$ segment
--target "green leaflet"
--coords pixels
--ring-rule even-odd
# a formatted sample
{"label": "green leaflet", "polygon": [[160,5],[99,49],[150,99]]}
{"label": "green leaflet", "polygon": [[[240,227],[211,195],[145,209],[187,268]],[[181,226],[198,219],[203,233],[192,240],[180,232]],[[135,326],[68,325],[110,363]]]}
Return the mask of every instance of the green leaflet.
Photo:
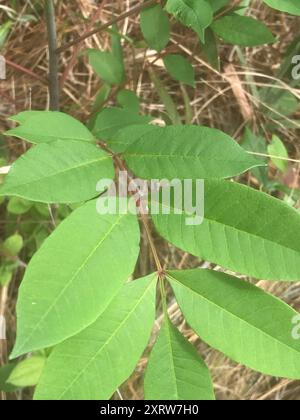
{"label": "green leaflet", "polygon": [[278,136],[274,135],[273,135],[272,139],[272,143],[268,146],[268,151],[269,155],[279,157],[285,158],[287,160],[281,159],[277,159],[273,157],[271,157],[271,159],[274,164],[280,171],[285,172],[288,168],[288,153],[286,148],[284,144]]}
{"label": "green leaflet", "polygon": [[[267,155],[267,147],[266,140],[263,136],[256,135],[248,128],[246,128],[244,135],[240,144],[247,151],[255,153],[259,153],[263,155]],[[266,157],[256,156],[261,161],[264,166],[258,168],[254,168],[252,171],[253,175],[257,178],[259,182],[265,186],[268,184],[268,165],[267,167],[268,160]]]}
{"label": "green leaflet", "polygon": [[300,16],[300,5],[298,0],[263,0],[267,5],[275,9],[285,12],[295,15]]}
{"label": "green leaflet", "polygon": [[56,347],[50,356],[45,371],[37,388],[35,395],[35,400],[108,400],[114,392],[132,373],[148,342],[155,319],[155,307],[156,275],[151,275],[145,278],[126,284],[102,315],[90,327]]}
{"label": "green leaflet", "polygon": [[162,326],[158,337],[150,356],[145,377],[145,400],[214,400],[214,392],[209,370],[193,346],[181,334],[167,317]]}
{"label": "green leaflet", "polygon": [[166,6],[166,10],[170,13],[174,15],[180,22],[186,26],[191,28],[197,33],[203,43],[205,30],[211,23],[213,19],[213,11],[208,1],[204,0],[168,0]]}
{"label": "green leaflet", "polygon": [[9,119],[22,124],[16,128],[9,130],[4,134],[8,136],[13,136],[27,141],[33,143],[46,143],[58,140],[70,141],[75,140],[94,142],[95,140],[93,136],[87,128],[80,122],[68,115],[60,112],[42,111],[25,111]]}
{"label": "green leaflet", "polygon": [[118,103],[125,109],[127,109],[132,112],[138,114],[140,109],[140,99],[136,94],[136,93],[130,90],[124,89],[118,93],[117,98]]}
{"label": "green leaflet", "polygon": [[[14,197],[10,198],[8,203],[7,208],[8,213],[16,215],[20,215],[25,214],[32,208],[33,204],[32,202],[31,202],[17,197]],[[1,192],[1,187],[0,190]]]}
{"label": "green leaflet", "polygon": [[16,363],[12,363],[10,364],[5,365],[2,367],[0,367],[0,391],[1,391],[9,393],[15,392],[18,388],[8,383],[7,384],[7,379],[8,379],[11,373],[15,368],[17,365]]}
{"label": "green leaflet", "polygon": [[195,72],[193,67],[188,60],[184,57],[180,55],[176,54],[169,54],[163,59],[166,69],[172,77],[177,81],[181,82],[195,88]]}
{"label": "green leaflet", "polygon": [[137,113],[127,109],[115,108],[107,108],[100,112],[95,121],[94,129],[93,130],[94,134],[97,139],[107,140],[113,138],[117,134],[119,130],[123,129],[128,126],[133,125],[146,124],[151,122],[152,118],[147,116],[142,116]]}
{"label": "green leaflet", "polygon": [[122,130],[119,130],[118,133],[111,138],[107,140],[108,145],[114,152],[121,153],[125,152],[130,146],[136,142],[145,135],[149,135],[152,131],[154,136],[155,132],[160,130],[159,126],[148,124],[150,125],[132,125],[127,127]]}
{"label": "green leaflet", "polygon": [[[236,272],[262,279],[288,281],[300,281],[300,214],[294,209],[282,202],[266,194],[236,183],[220,180],[206,180],[205,184],[204,199],[204,221],[201,225],[187,226],[186,222],[187,214],[154,215],[153,219],[160,234],[174,245],[192,254]],[[193,194],[195,200],[196,196],[195,190]]]}
{"label": "green leaflet", "polygon": [[220,69],[220,61],[218,45],[218,41],[216,36],[213,31],[209,27],[206,31],[205,36],[205,44],[201,42],[201,47],[204,54],[206,58],[211,66],[219,71]]}
{"label": "green leaflet", "polygon": [[58,227],[42,246],[32,259],[27,269],[19,291],[19,295],[17,307],[17,341],[11,358],[15,358],[25,353],[54,345],[81,331],[97,319],[132,273],[139,253],[139,240],[140,236],[138,222],[134,215],[99,215],[96,210],[96,201],[91,201],[76,210],[65,220]]}
{"label": "green leaflet", "polygon": [[247,46],[257,46],[265,44],[273,43],[275,39],[270,30],[261,22],[250,17],[238,15],[239,14],[233,14],[221,18],[213,22],[211,26],[214,32],[226,42],[234,45]]}
{"label": "green leaflet", "polygon": [[[260,88],[259,93],[262,108],[266,115],[270,118],[275,120],[279,120],[281,124],[285,124],[290,123],[290,121],[286,121],[285,116],[289,117],[290,116],[298,111],[299,107],[299,101],[291,92],[287,91],[279,91],[275,88],[272,87],[268,88]],[[299,127],[299,123],[295,126]],[[297,124],[297,121],[294,123]]]}
{"label": "green leaflet", "polygon": [[141,29],[144,37],[150,47],[159,52],[165,48],[169,41],[170,37],[170,26],[169,19],[167,14],[162,8],[162,7],[158,4],[146,9],[141,12]]}
{"label": "green leaflet", "polygon": [[296,311],[278,299],[258,288],[242,280],[215,271],[195,270],[170,272],[169,276],[177,301],[189,324],[206,343],[222,352],[235,361],[265,374],[294,379],[300,379],[300,341],[293,338],[293,321],[297,315]]}
{"label": "green leaflet", "polygon": [[24,360],[18,363],[12,371],[7,379],[7,383],[8,383],[16,387],[21,388],[36,386],[40,378],[46,363],[46,358],[41,356],[34,356]]}
{"label": "green leaflet", "polygon": [[230,0],[209,0],[209,2],[214,12],[216,12],[226,6],[227,6]]}
{"label": "green leaflet", "polygon": [[94,49],[89,49],[86,51],[89,58],[90,65],[91,65],[96,73],[102,80],[110,85],[117,85],[121,84],[125,81],[125,77],[124,66],[122,59],[118,56],[110,52],[105,52]]}
{"label": "green leaflet", "polygon": [[14,22],[8,21],[3,24],[1,24],[0,29],[0,50],[2,49],[5,44],[5,43],[13,25],[13,23]]}
{"label": "green leaflet", "polygon": [[153,67],[149,67],[148,70],[149,75],[154,88],[158,95],[165,108],[166,113],[165,113],[160,116],[165,120],[167,124],[181,125],[182,121],[176,105],[172,97],[169,93],[163,82],[160,78],[156,72]]}
{"label": "green leaflet", "polygon": [[1,243],[0,248],[0,250],[9,255],[13,257],[17,256],[23,247],[24,243],[23,237],[20,234],[16,234],[9,237],[4,241],[3,246]]}
{"label": "green leaflet", "polygon": [[48,203],[76,203],[96,197],[101,191],[96,191],[96,186],[99,181],[104,178],[114,178],[114,170],[112,158],[107,154],[93,144],[70,140],[67,142],[60,140],[55,142],[39,144],[20,157],[13,165],[3,185],[0,189],[0,196],[6,195],[19,197],[33,201]]}
{"label": "green leaflet", "polygon": [[[138,140],[128,146],[125,151],[123,156],[129,167],[137,176],[147,179],[167,178],[171,180],[175,178],[186,179],[213,178],[223,178],[235,176],[253,167],[260,166],[260,162],[248,154],[230,137],[218,130],[205,127],[186,125],[184,126],[171,126],[163,128],[147,129]],[[123,141],[128,134],[128,143],[130,143],[131,134],[133,130],[127,127],[121,134]]]}
{"label": "green leaflet", "polygon": [[[24,124],[31,118],[35,116],[36,117],[41,116],[39,117],[43,117],[45,114],[46,113],[49,115],[54,115],[54,113],[56,114],[55,116],[57,117],[57,111],[47,111],[35,110],[31,110],[29,111],[23,111],[19,113],[8,118],[11,121],[15,122],[19,124]],[[59,115],[62,113],[58,112]]]}

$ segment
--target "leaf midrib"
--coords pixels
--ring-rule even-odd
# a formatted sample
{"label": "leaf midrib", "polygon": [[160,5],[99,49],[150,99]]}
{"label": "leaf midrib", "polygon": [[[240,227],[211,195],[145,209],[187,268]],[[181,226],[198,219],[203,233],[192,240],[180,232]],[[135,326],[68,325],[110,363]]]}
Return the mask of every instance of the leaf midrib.
{"label": "leaf midrib", "polygon": [[[199,158],[202,158],[201,154],[197,155],[193,154],[194,155],[175,154],[157,154],[135,153],[131,153],[126,151],[121,154],[126,158],[128,157],[141,158],[173,158],[188,159],[197,161],[199,164]],[[246,155],[243,160],[231,159],[221,159],[217,157],[213,156],[210,160],[206,156],[204,161],[222,162],[226,161],[231,162],[242,163],[247,162]],[[267,166],[263,164],[262,164],[258,162],[256,166]],[[250,157],[249,160],[250,162]]]}
{"label": "leaf midrib", "polygon": [[[61,135],[50,135],[37,134],[30,132],[28,132],[22,129],[21,133],[18,132],[21,131],[21,126],[14,129],[8,130],[8,131],[4,133],[4,135],[16,137],[26,141],[29,141],[35,144],[44,144],[51,143],[57,141],[82,141],[87,143],[91,143],[94,139],[94,137],[93,136],[81,138],[76,136],[68,137]],[[45,142],[36,141],[35,138],[38,137],[42,139],[53,139],[53,140]],[[30,138],[24,137],[25,136],[30,136]],[[33,141],[32,139],[32,135],[34,139]],[[21,134],[24,133],[26,134]]]}
{"label": "leaf midrib", "polygon": [[166,324],[167,331],[168,329],[167,336],[167,337],[170,349],[170,356],[172,368],[172,370],[174,378],[176,393],[177,399],[179,399],[179,391],[177,382],[177,378],[174,361],[174,355],[171,337],[170,325],[170,321],[167,316],[165,321],[167,325]]}
{"label": "leaf midrib", "polygon": [[154,276],[152,280],[144,291],[142,295],[132,309],[121,322],[119,325],[107,340],[102,345],[98,350],[94,356],[87,362],[85,367],[78,373],[72,382],[64,391],[58,398],[58,400],[61,400],[66,393],[71,389],[74,384],[82,375],[88,369],[89,365],[95,361],[99,355],[109,344],[119,331],[124,325],[132,315],[148,293],[150,289],[153,285],[153,283],[156,277]]}
{"label": "leaf midrib", "polygon": [[[270,339],[270,338],[275,342],[286,348],[290,351],[294,352],[297,356],[298,357],[300,356],[300,352],[292,347],[281,341],[278,338],[271,335],[268,332],[261,329],[255,325],[252,324],[248,321],[242,318],[240,318],[235,314],[222,306],[214,302],[202,294],[199,293],[193,289],[187,286],[174,277],[168,272],[167,276],[172,280],[177,283],[182,287],[194,294],[199,298],[201,298],[213,306],[217,307],[220,311],[224,311],[226,313],[230,316],[237,319],[239,321],[256,330]],[[297,314],[295,311],[295,315]]]}
{"label": "leaf midrib", "polygon": [[22,352],[22,351],[28,342],[42,323],[53,309],[57,303],[61,298],[65,292],[70,286],[83,268],[85,267],[87,263],[97,250],[103,243],[116,227],[120,224],[122,219],[128,215],[121,215],[101,239],[101,240],[93,249],[88,255],[82,263],[71,277],[59,294],[54,300],[49,307],[45,313],[41,318],[35,327],[32,331],[27,337],[20,349],[18,353]]}
{"label": "leaf midrib", "polygon": [[75,171],[84,167],[89,166],[95,163],[99,163],[101,161],[110,159],[110,157],[108,156],[100,156],[102,157],[88,161],[86,161],[78,165],[70,167],[66,169],[58,171],[50,175],[40,177],[40,178],[36,179],[26,182],[13,185],[7,187],[3,186],[3,192],[9,192],[11,188],[20,188],[24,187],[41,182],[45,180],[48,180],[54,177],[62,175],[67,173],[71,171]]}
{"label": "leaf midrib", "polygon": [[[205,220],[209,223],[213,224],[214,223],[218,225],[224,226],[240,233],[249,235],[250,236],[254,238],[268,242],[274,245],[274,244],[283,248],[287,250],[292,251],[298,254],[299,254],[300,251],[282,244],[269,239],[264,236],[258,236],[258,234],[239,229],[236,227],[229,224],[222,223],[216,220],[208,218],[208,217],[204,215],[204,220]],[[175,207],[165,206],[169,209],[171,209],[175,210]],[[191,216],[186,213],[183,213],[187,216]],[[161,205],[163,203],[159,202],[160,206]]]}

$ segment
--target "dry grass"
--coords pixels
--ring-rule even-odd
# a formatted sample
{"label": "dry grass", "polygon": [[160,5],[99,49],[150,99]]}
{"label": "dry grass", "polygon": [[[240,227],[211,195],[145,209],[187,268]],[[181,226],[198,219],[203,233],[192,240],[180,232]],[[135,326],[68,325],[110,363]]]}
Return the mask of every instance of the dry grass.
{"label": "dry grass", "polygon": [[[189,55],[197,73],[197,89],[188,89],[194,116],[193,122],[218,128],[239,139],[247,122],[255,131],[266,121],[253,96],[253,89],[275,83],[299,97],[300,91],[283,84],[273,77],[282,62],[286,49],[298,33],[299,19],[272,11],[263,6],[262,1],[251,1],[251,14],[263,20],[281,40],[275,44],[265,48],[244,49],[244,65],[240,61],[236,48],[223,44],[221,52],[223,66],[221,74],[208,66],[202,55],[193,33],[175,25],[169,50],[183,52]],[[22,7],[4,52],[9,61],[28,70],[32,75],[8,66],[8,79],[0,84],[0,132],[9,128],[8,116],[26,109],[47,109],[49,102],[47,87],[43,80],[47,75],[47,57],[45,24],[39,12],[34,9],[32,0],[19,1]],[[219,353],[206,347],[184,323],[180,312],[170,294],[170,314],[173,321],[199,349],[213,373],[217,397],[226,400],[300,400],[300,382],[266,377],[230,362]],[[60,56],[61,77],[64,81],[61,97],[61,109],[85,122],[91,114],[92,105],[101,84],[88,65],[85,56],[78,56],[79,49],[70,49]],[[57,4],[57,19],[60,44],[69,36],[82,35],[93,23],[99,21],[104,22],[134,6],[138,2],[131,0],[108,0],[103,2],[103,8],[99,8],[102,2],[90,0],[59,0]],[[134,51],[126,43],[125,52],[128,80],[128,87],[137,91],[143,100],[142,112],[157,115],[164,110],[151,84],[146,67],[149,57],[144,50]],[[157,245],[160,251],[160,256],[166,265],[179,268],[200,266],[200,262],[167,245],[157,238]],[[259,282],[260,286],[280,297],[300,311],[300,286],[296,284],[275,284],[268,282]],[[9,325],[9,348],[11,346],[15,330],[14,310],[17,284],[22,273],[18,273],[8,290],[2,291],[2,306],[5,310]],[[119,397],[130,399],[142,399],[142,374],[145,368],[147,351],[131,379],[120,391]],[[164,72],[158,59],[156,63],[157,71],[178,105],[178,109],[184,116],[184,104],[180,88]],[[282,138],[288,146],[291,156],[298,161],[300,147],[297,130],[279,128]],[[142,39],[137,17],[133,15],[118,26],[121,32],[135,39]],[[109,44],[109,35],[104,32],[85,41],[80,47],[107,49]],[[26,146],[21,142],[6,137],[4,147],[12,161],[24,151]],[[153,264],[147,244],[143,241],[143,255],[138,268],[141,274],[149,272]],[[22,24],[19,17],[30,14],[35,15],[37,20]],[[0,9],[0,21],[7,21],[7,12]],[[290,163],[292,169],[299,174],[299,163]],[[0,6],[10,6],[11,1],[3,0]],[[20,393],[17,398],[27,398],[28,394]],[[114,104],[116,99],[113,95],[108,103]],[[276,172],[271,169],[271,176],[277,176]],[[270,133],[266,130],[266,136],[270,139]],[[251,178],[244,182],[254,182]],[[157,329],[159,324],[158,314]]]}

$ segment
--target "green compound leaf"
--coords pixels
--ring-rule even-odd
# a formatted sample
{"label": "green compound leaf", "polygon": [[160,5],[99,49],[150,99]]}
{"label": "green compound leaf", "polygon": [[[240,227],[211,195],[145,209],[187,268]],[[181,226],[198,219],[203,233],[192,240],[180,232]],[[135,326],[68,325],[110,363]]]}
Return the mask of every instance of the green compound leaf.
{"label": "green compound leaf", "polygon": [[170,25],[168,15],[162,8],[159,4],[158,4],[146,9],[141,12],[141,28],[143,35],[149,46],[151,48],[159,52],[165,48],[169,41],[170,37]]}
{"label": "green compound leaf", "polygon": [[94,142],[95,140],[90,131],[80,122],[68,115],[60,112],[42,111],[26,111],[10,118],[10,119],[21,124],[21,125],[4,133],[6,136],[13,136],[32,143],[47,143],[59,140],[70,141],[74,140],[81,141]]}
{"label": "green compound leaf", "polygon": [[193,346],[186,340],[169,319],[165,319],[156,342],[150,356],[145,378],[145,400],[215,400],[214,392],[209,370]]}
{"label": "green compound leaf", "polygon": [[55,142],[39,144],[20,157],[13,165],[4,183],[0,189],[0,195],[16,196],[28,200],[46,203],[76,203],[96,197],[99,193],[95,188],[100,179],[107,178],[114,179],[114,170],[112,158],[96,146],[85,142],[73,141],[70,140],[67,142],[60,140]]}
{"label": "green compound leaf", "polygon": [[[145,130],[145,135],[140,128],[141,137],[136,141],[127,147],[123,156],[131,170],[139,177],[147,179],[167,178],[171,180],[175,178],[185,179],[214,178],[224,178],[234,176],[244,172],[251,168],[262,165],[259,161],[248,154],[230,137],[218,130],[205,127],[185,125],[181,126],[157,127]],[[128,136],[128,145],[131,141],[133,128],[129,127],[119,134],[123,140]]]}
{"label": "green compound leaf", "polygon": [[44,242],[42,246],[32,259],[26,271],[25,276],[20,288],[17,309],[17,341],[11,358],[15,358],[24,353],[55,345],[79,332],[93,323],[104,310],[134,270],[139,251],[140,234],[137,218],[132,215],[98,215],[96,208],[96,201],[91,201],[73,212],[66,220],[62,222],[50,237]]}
{"label": "green compound leaf", "polygon": [[50,356],[45,371],[37,388],[35,396],[36,400],[108,400],[116,390],[132,373],[147,345],[155,319],[155,307],[156,275],[151,275],[143,279],[140,279],[125,285],[102,315],[90,327],[56,347]]}
{"label": "green compound leaf", "polygon": [[247,46],[257,46],[272,43],[276,40],[270,30],[261,22],[250,17],[238,15],[239,14],[233,14],[221,18],[213,22],[211,26],[214,32],[226,42],[234,45]]}
{"label": "green compound leaf", "polygon": [[300,341],[293,338],[294,319],[298,315],[296,311],[283,302],[253,285],[226,274],[208,270],[195,270],[170,272],[169,277],[179,305],[187,321],[194,330],[206,343],[220,351],[235,361],[262,373],[269,375],[294,379],[300,379]]}
{"label": "green compound leaf", "polygon": [[[190,218],[191,214],[184,211],[182,215],[174,214],[174,209],[170,208],[170,214],[153,215],[153,219],[160,234],[171,243],[189,253],[236,272],[260,279],[288,281],[300,281],[300,213],[281,201],[263,193],[239,184],[222,180],[206,180],[204,193],[204,219],[203,224],[187,225],[187,217]],[[196,191],[192,192],[194,199],[201,202],[203,197],[196,195]]]}

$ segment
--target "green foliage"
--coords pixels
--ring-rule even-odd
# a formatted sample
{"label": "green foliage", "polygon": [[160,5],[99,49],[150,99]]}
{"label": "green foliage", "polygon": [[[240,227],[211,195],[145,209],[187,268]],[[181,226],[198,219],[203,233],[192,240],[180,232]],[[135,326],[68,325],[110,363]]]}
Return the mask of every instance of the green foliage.
{"label": "green foliage", "polygon": [[285,12],[295,15],[300,16],[300,5],[298,0],[263,0],[267,5],[275,9]]}
{"label": "green foliage", "polygon": [[216,12],[218,11],[229,4],[230,0],[209,0],[209,2],[213,11]]}
{"label": "green foliage", "polygon": [[15,392],[18,388],[8,383],[7,381],[11,373],[15,368],[18,365],[15,363],[11,363],[1,367],[0,368],[0,391],[4,392],[9,393]]}
{"label": "green foliage", "polygon": [[214,32],[226,42],[234,45],[247,46],[255,46],[272,43],[276,40],[275,39],[270,30],[262,23],[250,17],[242,16],[237,14],[233,14],[221,18],[215,21],[211,26]]}
{"label": "green foliage", "polygon": [[[164,128],[157,127],[147,131],[134,142],[125,149],[124,157],[129,167],[139,177],[148,179],[165,178],[171,179],[178,178],[182,179],[211,178],[225,178],[239,174],[247,170],[260,164],[257,160],[249,155],[241,148],[231,138],[220,131],[204,127],[190,126],[171,126]],[[128,142],[131,138],[131,129],[128,129]],[[127,128],[122,132],[122,138],[125,139]],[[218,156],[218,150],[222,150],[222,155]]]}
{"label": "green foliage", "polygon": [[0,51],[5,44],[7,38],[10,32],[12,26],[12,22],[8,21],[0,26]]}
{"label": "green foliage", "polygon": [[0,286],[5,287],[7,287],[11,281],[13,276],[13,271],[12,267],[8,264],[3,264],[0,268]]}
{"label": "green foliage", "polygon": [[262,111],[271,119],[286,127],[297,128],[299,127],[299,122],[291,119],[292,115],[298,111],[299,107],[299,102],[295,96],[290,92],[286,90],[279,90],[274,87],[268,88],[263,88],[259,90],[259,95],[261,102],[262,107]]}
{"label": "green foliage", "polygon": [[23,247],[23,239],[21,235],[15,234],[6,239],[3,244],[3,248],[4,252],[11,256],[17,256]]}
{"label": "green foliage", "polygon": [[68,141],[76,140],[81,141],[93,142],[94,138],[87,128],[85,126],[75,119],[66,114],[57,112],[28,111],[17,115],[11,120],[21,123],[19,127],[10,130],[5,133],[8,136],[13,136],[35,144],[40,143],[47,143],[59,140]]}
{"label": "green foliage", "polygon": [[40,144],[30,150],[18,160],[14,164],[7,177],[5,185],[0,190],[0,195],[11,195],[27,199],[33,201],[48,203],[75,203],[93,198],[97,195],[96,185],[99,180],[104,177],[113,177],[114,172],[112,160],[108,155],[94,145],[84,142],[69,140],[59,140],[54,142]]}
{"label": "green foliage", "polygon": [[107,108],[100,112],[95,121],[93,132],[96,138],[103,140],[107,140],[114,137],[121,129],[126,127],[130,125],[139,124],[145,124],[151,122],[152,118],[147,116],[142,116],[135,112],[131,109],[111,108]]}
{"label": "green foliage", "polygon": [[[294,338],[292,332],[294,321],[299,316],[295,310],[253,284],[253,279],[296,281],[300,280],[300,213],[291,206],[300,198],[299,191],[269,180],[266,154],[272,155],[272,162],[282,172],[286,172],[288,153],[282,141],[275,134],[269,147],[259,131],[246,128],[241,144],[217,129],[182,123],[194,121],[193,103],[186,85],[195,88],[199,77],[190,61],[178,53],[176,44],[162,54],[170,39],[170,15],[197,34],[197,44],[212,67],[220,69],[218,37],[235,46],[255,46],[273,43],[275,39],[269,29],[261,22],[245,15],[249,1],[244,1],[232,9],[228,0],[167,0],[164,9],[158,4],[141,12],[141,29],[146,42],[140,43],[120,33],[117,24],[108,29],[111,39],[110,51],[86,50],[89,61],[101,81],[88,126],[61,112],[25,111],[10,119],[19,125],[4,134],[34,143],[32,147],[13,163],[8,175],[1,176],[1,205],[10,223],[5,228],[1,246],[0,285],[8,286],[16,271],[29,262],[18,293],[17,312],[17,336],[11,359],[30,353],[29,357],[0,368],[0,391],[11,392],[23,387],[36,386],[35,400],[108,400],[132,373],[148,344],[155,321],[157,300],[163,309],[162,325],[150,355],[145,377],[145,397],[150,400],[211,400],[215,398],[209,370],[195,348],[169,320],[165,286],[170,286],[185,319],[201,340],[235,361],[264,374],[300,380],[300,341]],[[170,190],[170,202],[162,201],[162,194],[157,194],[155,203],[162,212],[152,215],[154,226],[163,239],[184,251],[218,266],[213,270],[171,271],[160,262],[145,218],[125,211],[99,212],[107,204],[106,188],[99,180],[113,180],[124,167],[137,177],[150,181],[162,179],[193,182],[193,197],[197,197],[198,179],[204,179],[204,214],[199,223],[186,223],[196,216],[174,200],[175,192]],[[132,50],[149,47],[157,51],[171,77],[181,85],[184,106],[178,107],[176,95],[171,95],[150,59],[144,65],[156,95],[164,107],[154,115],[142,115],[138,84],[125,85],[126,78],[123,41],[129,43]],[[267,122],[264,131],[276,124],[282,128],[300,126],[296,120],[299,104],[294,94],[274,84],[252,92]],[[136,267],[140,251],[140,221],[157,267],[157,273],[138,279]],[[283,191],[289,204],[235,181],[245,182],[245,171],[250,171],[266,192]],[[298,1],[263,0],[271,7],[300,15]],[[276,76],[290,80],[291,58],[298,48],[298,41],[292,45],[285,62]],[[115,203],[119,209],[129,206],[127,198],[115,197]],[[9,28],[0,27],[0,48]],[[156,299],[157,279],[160,287],[160,299]],[[154,124],[159,117],[167,126]],[[236,48],[239,58],[243,57],[242,49]],[[113,102],[120,107],[103,107]],[[237,276],[225,274],[226,268]],[[250,279],[240,280],[239,274]],[[5,156],[3,166],[9,165]]]}
{"label": "green foliage", "polygon": [[124,89],[118,93],[117,98],[118,103],[125,109],[127,109],[132,112],[138,114],[140,109],[140,100],[134,92],[130,90]]}
{"label": "green foliage", "polygon": [[[155,318],[155,303],[156,275],[151,275],[144,279],[140,279],[125,286],[98,319],[93,324],[76,336],[57,346],[52,353],[47,363],[46,368],[35,395],[35,400],[90,400],[109,399],[117,388],[130,376],[147,345]],[[60,372],[59,377],[56,372]]]}
{"label": "green foliage", "polygon": [[[246,150],[250,152],[265,155],[268,153],[266,141],[264,137],[255,135],[249,128],[246,128],[242,141],[241,145]],[[268,168],[266,167],[268,160],[266,157],[257,156],[257,159],[260,160],[262,165],[266,165],[257,168],[253,168],[251,172],[252,172],[259,182],[265,186],[267,186],[268,182]]]}
{"label": "green foliage", "polygon": [[295,379],[300,377],[300,342],[291,336],[291,321],[298,313],[281,301],[249,283],[222,273],[209,270],[190,270],[192,271],[170,272],[169,277],[179,305],[187,321],[195,331],[206,343],[222,352],[232,359],[264,374]]}
{"label": "green foliage", "polygon": [[[9,213],[16,215],[21,215],[27,213],[32,207],[32,203],[28,201],[17,197],[14,197],[9,200],[9,201],[7,209]],[[0,187],[0,191],[1,193],[1,189]]]}
{"label": "green foliage", "polygon": [[146,400],[214,400],[214,393],[209,371],[207,367],[194,348],[181,334],[173,325],[167,317],[164,321],[160,332],[151,354],[148,365],[145,378],[145,396]]}
{"label": "green foliage", "polygon": [[146,9],[141,12],[141,29],[145,39],[148,43],[149,47],[159,52],[164,49],[167,45],[169,41],[170,37],[170,25],[168,15],[162,8],[159,4]]}
{"label": "green foliage", "polygon": [[[139,230],[138,223],[135,217],[130,215],[112,215],[100,216],[96,210],[96,201],[91,201],[74,211],[54,232],[45,242],[30,262],[20,289],[17,309],[18,321],[18,335],[12,358],[22,354],[54,345],[79,332],[97,319],[134,270],[139,250]],[[115,264],[114,255],[119,257],[118,265]],[[110,253],[113,248],[115,253]]]}
{"label": "green foliage", "polygon": [[179,125],[182,123],[181,118],[177,109],[177,107],[174,101],[157,74],[153,68],[149,68],[148,70],[150,78],[158,95],[165,107],[167,114],[167,116],[162,115],[162,117],[166,122],[167,124],[171,123],[175,125]]}
{"label": "green foliage", "polygon": [[210,27],[206,30],[205,37],[205,43],[201,43],[201,47],[204,54],[209,63],[211,64],[214,69],[220,70],[220,63],[217,38],[215,34]]}
{"label": "green foliage", "polygon": [[204,0],[168,0],[166,6],[166,10],[170,13],[174,15],[181,23],[188,27],[192,28],[198,35],[201,41],[204,41],[204,37],[205,29],[212,23],[213,17],[213,11],[208,1]]}
{"label": "green foliage", "polygon": [[155,224],[160,234],[174,245],[192,254],[236,272],[259,278],[271,280],[296,281],[300,279],[300,240],[294,234],[300,227],[300,216],[297,211],[280,201],[246,186],[222,180],[206,180],[205,185],[205,201],[204,220],[201,225],[187,226],[185,220],[188,214],[178,215],[174,214],[174,209],[168,214],[161,214],[153,216]]}
{"label": "green foliage", "polygon": [[125,80],[125,76],[123,62],[117,56],[110,52],[106,52],[100,51],[94,49],[90,49],[86,51],[89,58],[90,64],[93,68],[96,73],[102,80],[110,85],[117,85],[122,84]]}
{"label": "green foliage", "polygon": [[46,362],[46,358],[41,356],[34,356],[21,362],[16,365],[16,366],[11,372],[6,382],[9,384],[19,388],[30,387],[35,386],[38,384]]}
{"label": "green foliage", "polygon": [[166,69],[173,78],[177,81],[184,83],[193,87],[195,87],[195,74],[194,70],[192,66],[187,59],[180,55],[171,54],[164,57],[164,64]]}
{"label": "green foliage", "polygon": [[[271,154],[271,159],[274,164],[280,171],[284,172],[287,170],[288,166],[288,153],[285,147],[285,146],[279,137],[275,135],[274,134],[272,138],[272,142],[268,147],[268,152],[270,156]],[[278,159],[274,158],[274,156],[284,158],[282,159]]]}

